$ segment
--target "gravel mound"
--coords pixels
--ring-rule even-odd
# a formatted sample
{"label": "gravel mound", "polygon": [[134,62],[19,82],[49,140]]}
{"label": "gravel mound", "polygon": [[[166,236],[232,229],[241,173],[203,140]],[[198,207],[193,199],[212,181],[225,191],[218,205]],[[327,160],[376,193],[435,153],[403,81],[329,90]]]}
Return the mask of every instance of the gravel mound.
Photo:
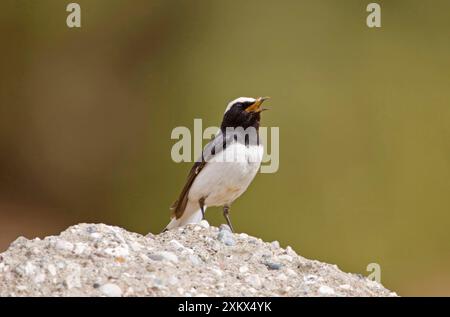
{"label": "gravel mound", "polygon": [[157,235],[150,234],[146,236],[129,232],[121,228],[102,224],[81,224],[70,227],[58,236],[30,240],[20,237],[10,245],[8,250],[0,255],[0,296],[397,296],[381,285],[362,276],[342,272],[336,266],[304,258],[298,255],[289,247],[282,249],[277,241],[269,243],[243,233],[234,235],[225,224],[218,228],[210,226],[205,220],[200,223]]}

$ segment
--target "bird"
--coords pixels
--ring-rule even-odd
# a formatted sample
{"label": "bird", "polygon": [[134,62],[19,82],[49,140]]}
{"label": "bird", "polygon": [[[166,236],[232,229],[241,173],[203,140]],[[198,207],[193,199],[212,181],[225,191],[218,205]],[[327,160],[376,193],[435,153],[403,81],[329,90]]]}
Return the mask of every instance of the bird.
{"label": "bird", "polygon": [[171,206],[171,220],[164,230],[165,231],[184,226],[188,224],[198,223],[205,218],[205,213],[208,206],[223,207],[223,215],[230,229],[234,232],[230,217],[230,208],[232,203],[245,192],[259,170],[263,154],[263,147],[259,139],[259,131],[261,112],[268,109],[261,106],[270,97],[260,97],[256,98],[246,97],[240,97],[228,103],[224,113],[220,129],[215,136],[203,149],[201,157],[195,161],[187,177],[186,182],[177,199]]}

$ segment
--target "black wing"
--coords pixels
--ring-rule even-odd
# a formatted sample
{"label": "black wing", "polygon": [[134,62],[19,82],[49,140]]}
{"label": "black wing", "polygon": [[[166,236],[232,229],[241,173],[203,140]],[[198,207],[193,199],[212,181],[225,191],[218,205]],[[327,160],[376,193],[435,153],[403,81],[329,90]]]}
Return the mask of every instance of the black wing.
{"label": "black wing", "polygon": [[187,204],[189,191],[193,183],[197,176],[206,165],[211,158],[222,151],[226,145],[227,142],[232,140],[232,137],[226,137],[225,140],[221,131],[220,131],[213,140],[208,143],[203,150],[201,158],[200,158],[195,162],[188,175],[186,183],[183,188],[180,194],[178,199],[173,203],[170,209],[172,210],[172,215],[179,219],[183,214]]}

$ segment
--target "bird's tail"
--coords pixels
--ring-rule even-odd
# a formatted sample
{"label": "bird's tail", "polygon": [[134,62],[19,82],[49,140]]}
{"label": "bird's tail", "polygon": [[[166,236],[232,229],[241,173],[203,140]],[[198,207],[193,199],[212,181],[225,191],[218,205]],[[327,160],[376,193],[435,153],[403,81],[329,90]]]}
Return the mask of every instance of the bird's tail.
{"label": "bird's tail", "polygon": [[[164,230],[165,231],[184,226],[188,224],[199,223],[202,219],[203,217],[202,212],[200,208],[198,203],[196,203],[188,202],[182,216],[178,219],[174,216]],[[206,206],[204,206],[204,210],[206,213]]]}

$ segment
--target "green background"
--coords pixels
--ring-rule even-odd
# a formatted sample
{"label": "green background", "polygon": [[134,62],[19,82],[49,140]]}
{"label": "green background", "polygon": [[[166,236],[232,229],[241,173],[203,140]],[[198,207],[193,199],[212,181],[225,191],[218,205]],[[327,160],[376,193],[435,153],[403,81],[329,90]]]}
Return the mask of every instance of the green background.
{"label": "green background", "polygon": [[[353,0],[291,1],[124,1],[112,0],[80,1],[83,25],[79,30],[66,27],[66,1],[47,0],[35,1],[8,0],[1,3],[0,19],[0,244],[2,251],[19,235],[30,237],[56,234],[68,225],[80,222],[104,222],[142,233],[160,231],[168,222],[170,205],[178,195],[190,167],[189,163],[176,164],[171,159],[171,130],[179,125],[193,128],[193,118],[202,118],[204,127],[218,125],[227,102],[239,96],[271,96],[271,111],[263,114],[262,125],[280,127],[280,168],[276,174],[259,174],[247,192],[233,205],[232,218],[235,229],[269,240],[279,240],[282,246],[290,245],[303,256],[337,264],[342,270],[367,274],[366,267],[371,262],[380,263],[382,284],[402,295],[450,295],[450,40],[450,1],[378,1],[382,8],[382,28],[371,29],[366,26],[366,6],[370,1]],[[223,222],[220,208],[210,208],[206,216],[214,225]]]}

